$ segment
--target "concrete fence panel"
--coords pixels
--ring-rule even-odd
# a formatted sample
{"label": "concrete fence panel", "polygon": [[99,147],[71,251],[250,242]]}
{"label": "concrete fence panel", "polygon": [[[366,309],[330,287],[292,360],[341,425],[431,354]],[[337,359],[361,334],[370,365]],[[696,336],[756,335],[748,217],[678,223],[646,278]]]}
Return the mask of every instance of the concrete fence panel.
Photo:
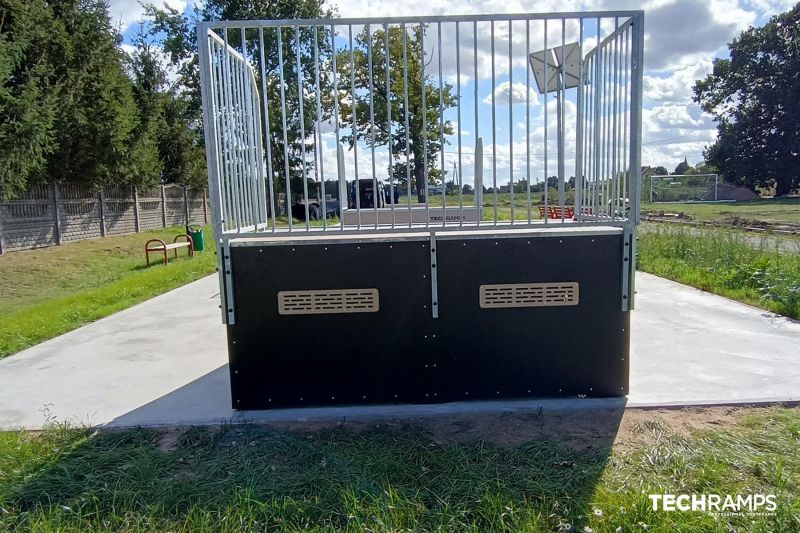
{"label": "concrete fence panel", "polygon": [[13,200],[0,203],[0,253],[12,251],[51,246],[85,239],[128,234],[191,223],[207,223],[209,212],[206,191],[190,189],[175,185],[163,185],[140,190],[127,186],[116,186],[99,189],[84,184],[42,184],[33,187]]}

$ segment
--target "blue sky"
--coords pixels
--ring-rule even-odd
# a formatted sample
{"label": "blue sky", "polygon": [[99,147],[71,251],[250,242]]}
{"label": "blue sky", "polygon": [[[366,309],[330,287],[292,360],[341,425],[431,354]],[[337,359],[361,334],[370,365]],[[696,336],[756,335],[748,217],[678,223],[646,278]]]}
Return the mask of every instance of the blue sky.
{"label": "blue sky", "polygon": [[[702,149],[715,139],[714,122],[691,101],[693,82],[710,72],[713,58],[726,56],[725,44],[749,26],[763,24],[770,16],[791,8],[793,3],[786,0],[676,0],[649,0],[644,2],[592,0],[565,1],[548,0],[534,4],[536,12],[644,9],[646,18],[642,163],[665,166],[670,170],[686,157],[692,165],[702,160]],[[508,83],[508,28],[497,26],[495,37],[496,75],[493,82],[488,75],[491,56],[486,52],[491,40],[480,41],[478,87],[478,118],[482,125],[491,125],[491,94],[496,96],[495,141],[501,156],[496,167],[499,176],[514,171],[515,179],[526,175],[525,121],[526,71],[524,51],[516,55],[517,47],[525,44],[522,27],[514,27],[514,45],[513,86]],[[517,0],[498,3],[481,0],[467,0],[456,5],[446,0],[405,0],[394,2],[381,2],[370,0],[333,2],[341,16],[392,16],[488,13],[521,13],[531,10],[531,4]],[[462,93],[466,105],[462,105],[462,153],[468,155],[475,141],[474,120],[474,81],[471,56],[462,58]],[[127,42],[135,35],[143,12],[137,0],[110,0],[111,16],[122,26]],[[530,96],[537,101],[531,110],[532,133],[538,126],[540,134],[532,144],[533,160],[543,149],[544,98],[535,91]],[[445,34],[443,40],[443,72],[446,81],[455,82],[455,43],[452,35]],[[552,109],[548,114],[548,174],[553,174],[555,146],[552,142],[555,115]],[[569,95],[566,108],[568,136],[575,123],[574,95]],[[335,169],[335,156],[331,136],[327,136],[325,164],[328,169]],[[445,168],[456,160],[456,137],[446,151]],[[360,150],[359,169],[371,166],[369,150]],[[560,28],[548,30],[549,46],[560,43]],[[543,157],[532,163],[532,177],[543,175]],[[187,0],[167,0],[168,4],[178,9],[190,9]],[[377,153],[375,164],[386,169],[388,155]],[[438,64],[435,58],[426,71],[437,80]],[[491,147],[489,130],[480,127],[485,146]],[[530,34],[542,44],[544,31],[534,28]],[[577,30],[567,28],[566,41],[576,40]],[[509,88],[515,103],[509,117]],[[583,36],[591,41],[593,31],[586,27]],[[508,158],[509,146],[514,146],[513,165]],[[446,118],[456,121],[455,110],[450,110]],[[464,180],[470,179],[471,172],[465,167]],[[553,96],[548,96],[548,106],[554,106]],[[567,146],[567,161],[574,148]],[[533,41],[530,50],[539,49]],[[573,166],[568,162],[567,176]],[[514,142],[509,142],[510,129]]]}

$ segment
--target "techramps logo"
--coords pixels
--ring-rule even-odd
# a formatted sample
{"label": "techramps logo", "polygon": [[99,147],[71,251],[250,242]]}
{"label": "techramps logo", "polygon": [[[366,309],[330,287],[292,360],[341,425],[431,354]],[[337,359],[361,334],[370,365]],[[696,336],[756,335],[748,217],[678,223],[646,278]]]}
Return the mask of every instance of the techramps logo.
{"label": "techramps logo", "polygon": [[649,494],[648,497],[651,501],[653,511],[678,512],[705,512],[720,516],[774,516],[777,509],[777,503],[775,494],[726,495],[714,494],[668,494]]}

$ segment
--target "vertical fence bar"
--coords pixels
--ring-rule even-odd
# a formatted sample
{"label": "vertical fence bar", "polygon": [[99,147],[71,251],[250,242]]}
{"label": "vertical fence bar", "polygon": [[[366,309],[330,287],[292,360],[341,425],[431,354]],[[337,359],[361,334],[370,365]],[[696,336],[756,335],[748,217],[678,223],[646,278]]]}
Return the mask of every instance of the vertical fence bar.
{"label": "vertical fence bar", "polygon": [[442,47],[441,22],[437,22],[437,28],[438,50],[438,66],[439,100],[439,122],[440,144],[440,161],[442,181],[442,227],[446,226],[446,200],[445,159],[444,122],[444,111],[443,90]]}
{"label": "vertical fence bar", "polygon": [[495,30],[494,21],[491,21],[490,31],[491,47],[491,106],[492,128],[492,167],[493,189],[493,223],[495,227],[498,223],[498,204],[497,181],[496,124],[496,99],[495,92],[496,87],[495,66]]}
{"label": "vertical fence bar", "polygon": [[[528,68],[526,64],[526,144],[526,180],[527,212],[527,221],[530,225],[532,221],[531,179],[531,151],[530,128],[530,93],[531,89],[530,76],[532,67]],[[527,64],[530,51],[530,21],[526,20],[525,25],[526,29],[525,60]]]}
{"label": "vertical fence bar", "polygon": [[565,47],[566,19],[561,18],[561,61],[559,62],[558,69],[557,103],[559,104],[557,109],[559,126],[558,131],[559,148],[558,151],[558,196],[560,211],[560,219],[563,224],[565,215],[565,190],[566,186],[565,155],[566,142],[565,135],[566,128],[565,119],[566,96],[564,67],[565,53]]}
{"label": "vertical fence bar", "polygon": [[[223,133],[216,128],[221,123],[222,105],[220,104],[222,96],[218,90],[219,70],[219,58],[215,53],[212,57],[212,49],[217,50],[216,41],[211,38],[212,32],[203,25],[199,25],[197,32],[199,66],[201,81],[201,93],[204,110],[204,126],[205,144],[208,155],[207,173],[210,193],[213,197],[212,208],[214,223],[215,250],[217,257],[217,269],[221,272],[225,271],[224,255],[225,249],[221,244],[224,231],[224,212],[222,172],[219,159],[224,157],[220,142]],[[221,314],[223,323],[230,323],[234,317],[229,311],[226,294],[227,288],[227,276],[219,276],[219,289],[222,296]],[[216,115],[220,115],[219,122]],[[164,198],[162,187],[162,199]]]}
{"label": "vertical fence bar", "polygon": [[412,190],[411,181],[410,139],[409,112],[408,79],[407,35],[407,29],[405,24],[401,24],[402,36],[402,41],[404,92],[405,148],[406,164],[407,199],[408,203],[408,225],[412,228],[413,219],[411,201]]}
{"label": "vertical fence bar", "polygon": [[[335,40],[336,31],[335,27],[332,23],[330,27],[331,35],[332,74],[334,105],[334,124],[337,159],[337,172],[339,166],[343,165],[343,161],[339,161],[340,142],[339,113],[339,93],[337,73],[338,66],[337,63],[337,54]],[[349,203],[348,199],[346,177],[342,176],[340,179],[344,178],[344,197],[342,197],[342,191],[341,182],[337,188],[339,192],[339,223],[340,231],[344,231],[344,210],[349,207]]]}
{"label": "vertical fence bar", "polygon": [[286,103],[285,91],[286,85],[285,80],[283,56],[283,35],[282,27],[278,26],[276,30],[277,36],[279,77],[280,85],[281,111],[283,142],[285,183],[288,226],[290,233],[293,229],[293,219],[291,211],[291,191],[289,167],[289,146],[287,132]]}
{"label": "vertical fence bar", "polygon": [[513,130],[514,126],[513,117],[513,58],[513,20],[508,20],[508,42],[509,52],[508,57],[509,79],[509,94],[508,98],[509,114],[509,187],[511,206],[511,220],[510,224],[514,226],[515,220],[515,205],[514,182],[514,164],[513,143],[514,135]]}
{"label": "vertical fence bar", "polygon": [[[458,154],[457,161],[458,165],[459,189],[459,227],[463,227],[464,215],[463,180],[462,153],[462,126],[461,103],[461,86],[460,63],[460,22],[455,22],[456,58],[457,116],[458,127],[457,136]],[[474,83],[477,85],[477,78]]]}
{"label": "vertical fence bar", "polygon": [[351,97],[352,131],[354,159],[354,184],[355,204],[357,215],[357,228],[361,229],[362,224],[360,202],[360,182],[358,174],[358,136],[356,111],[357,107],[356,100],[355,69],[355,60],[353,42],[352,25],[348,25],[349,37],[350,66],[351,68]]}
{"label": "vertical fence bar", "polygon": [[319,186],[321,186],[322,218],[323,231],[327,231],[327,208],[325,180],[323,157],[322,126],[321,128],[322,115],[320,78],[319,67],[319,39],[318,26],[313,26],[314,52],[315,88],[316,114],[316,133],[315,168],[315,176],[319,178]]}
{"label": "vertical fence bar", "polygon": [[391,57],[389,43],[389,26],[384,23],[384,42],[385,64],[386,90],[387,125],[388,169],[390,184],[390,190],[391,226],[393,230],[396,225],[395,202],[395,187],[393,165],[392,115],[392,101],[391,84],[390,59]]}
{"label": "vertical fence bar", "polygon": [[310,226],[307,163],[304,106],[304,77],[301,62],[302,48],[300,38],[300,25],[295,27],[296,52],[295,50],[298,90],[298,101],[300,132],[300,139],[302,163],[302,174],[305,220],[305,225],[307,232]]}
{"label": "vertical fence bar", "polygon": [[259,107],[254,99],[254,90],[251,80],[251,70],[247,47],[246,28],[242,28],[241,32],[243,64],[242,69],[242,83],[244,87],[246,110],[245,123],[246,123],[248,163],[248,180],[251,204],[249,209],[250,223],[258,232],[259,223],[262,219],[262,208],[259,198],[261,194],[260,177],[261,172],[259,170],[263,164],[263,160],[258,149],[260,142],[260,131],[256,132],[255,124],[257,123],[260,130],[260,114]]}
{"label": "vertical fence bar", "polygon": [[277,200],[274,187],[273,178],[272,146],[271,129],[269,110],[269,94],[267,88],[265,58],[265,52],[264,29],[259,27],[259,54],[263,109],[265,129],[266,159],[268,176],[267,177],[269,191],[268,196],[269,206],[268,211],[271,215],[271,230],[276,232],[276,214]]}
{"label": "vertical fence bar", "polygon": [[[593,58],[595,68],[593,89],[594,111],[593,125],[594,125],[593,147],[594,163],[593,167],[594,175],[594,183],[592,212],[595,216],[599,215],[598,209],[599,205],[600,183],[601,125],[600,108],[602,99],[601,82],[601,69],[600,71],[601,59],[600,51],[599,49]],[[597,42],[599,47],[601,37],[601,20],[598,16],[596,20]]]}
{"label": "vertical fence bar", "polygon": [[426,217],[425,227],[430,227],[430,203],[428,181],[427,141],[428,141],[426,94],[426,55],[424,43],[425,29],[424,25],[420,24],[418,28],[418,38],[421,51],[421,63],[420,67],[421,77],[421,105],[422,133],[423,140],[422,144],[423,160],[423,182]]}
{"label": "vertical fence bar", "polygon": [[[639,13],[634,16],[632,28],[632,47],[633,51],[631,59],[630,116],[630,129],[631,133],[630,142],[631,198],[640,199],[641,173],[641,136],[642,96],[643,68],[644,24],[644,13]],[[634,224],[638,224],[640,220],[640,201],[632,201],[631,210],[631,218]],[[633,296],[633,290],[629,293]]]}
{"label": "vertical fence bar", "polygon": [[237,231],[241,231],[242,221],[240,201],[241,197],[239,185],[239,175],[240,168],[237,145],[239,139],[231,139],[231,136],[238,131],[238,119],[233,104],[238,87],[235,82],[236,78],[231,72],[230,49],[228,37],[228,31],[227,28],[223,30],[223,34],[225,49],[224,57],[225,79],[228,90],[227,107],[227,113],[229,121],[229,128],[227,133],[228,139],[228,155],[234,152],[234,158],[230,165],[231,170],[230,181],[233,187],[232,201],[233,209],[234,221]]}
{"label": "vertical fence bar", "polygon": [[543,112],[544,128],[543,132],[544,140],[544,158],[543,162],[544,178],[544,193],[543,197],[544,211],[544,223],[547,224],[549,216],[549,198],[548,155],[548,90],[549,86],[548,73],[548,60],[549,56],[547,47],[548,41],[548,19],[543,20],[544,30],[544,67],[543,84],[544,88],[543,101],[544,99]]}
{"label": "vertical fence bar", "polygon": [[574,188],[573,195],[574,217],[576,221],[581,221],[581,198],[583,175],[583,126],[584,116],[583,112],[584,98],[584,74],[583,70],[584,66],[583,53],[583,20],[581,17],[578,22],[579,26],[578,31],[579,61],[578,66],[578,84],[576,98],[576,140],[575,145],[576,149],[574,171]]}
{"label": "vertical fence bar", "polygon": [[367,23],[366,27],[367,41],[369,101],[370,123],[371,149],[372,178],[373,182],[373,198],[374,228],[378,229],[378,216],[379,194],[376,170],[375,145],[376,144],[375,129],[374,100],[372,35],[371,25]]}
{"label": "vertical fence bar", "polygon": [[238,186],[237,203],[239,207],[239,232],[249,225],[249,217],[247,201],[248,195],[248,190],[247,175],[248,171],[247,156],[247,144],[245,138],[245,131],[246,127],[243,106],[245,100],[244,91],[241,75],[241,69],[236,61],[232,61],[232,75],[235,93],[234,115],[236,122],[236,129],[235,127],[236,138],[237,186]]}
{"label": "vertical fence bar", "polygon": [[[619,66],[620,52],[618,33],[613,42],[613,55],[614,59],[613,72],[613,128],[613,160],[612,173],[614,180],[613,198],[614,204],[614,215],[615,219],[622,219],[622,214],[620,211],[620,199],[621,176],[620,170],[621,140],[617,137],[622,134],[619,122],[619,87],[621,80]],[[618,27],[618,20],[615,18],[615,34]]]}
{"label": "vertical fence bar", "polygon": [[[476,140],[480,139],[479,122],[478,65],[477,50],[478,52],[478,43],[477,20],[473,24],[473,50],[474,72],[474,114],[475,130],[476,148],[478,145]],[[478,212],[478,221],[477,225],[480,226],[482,222],[483,192],[483,182],[481,177],[481,181],[476,184],[480,187],[480,191],[475,189],[473,201]],[[474,171],[477,172],[478,160],[483,154],[474,153]]]}

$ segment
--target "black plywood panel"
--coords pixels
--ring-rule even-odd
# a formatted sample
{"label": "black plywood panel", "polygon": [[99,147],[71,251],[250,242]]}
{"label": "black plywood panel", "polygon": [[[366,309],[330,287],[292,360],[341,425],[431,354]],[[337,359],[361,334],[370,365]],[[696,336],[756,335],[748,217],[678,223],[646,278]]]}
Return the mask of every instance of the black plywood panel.
{"label": "black plywood panel", "polygon": [[[476,398],[502,398],[548,396],[612,396],[628,394],[628,313],[621,311],[622,235],[437,240],[439,319],[431,317],[430,249],[426,235],[415,241],[373,242],[231,248],[237,324],[228,327],[233,405],[239,410],[289,406],[448,401]],[[379,313],[280,316],[277,311],[277,291],[376,287],[381,295]],[[580,284],[580,304],[573,307],[482,309],[478,305],[480,284],[555,282],[574,280]]]}

